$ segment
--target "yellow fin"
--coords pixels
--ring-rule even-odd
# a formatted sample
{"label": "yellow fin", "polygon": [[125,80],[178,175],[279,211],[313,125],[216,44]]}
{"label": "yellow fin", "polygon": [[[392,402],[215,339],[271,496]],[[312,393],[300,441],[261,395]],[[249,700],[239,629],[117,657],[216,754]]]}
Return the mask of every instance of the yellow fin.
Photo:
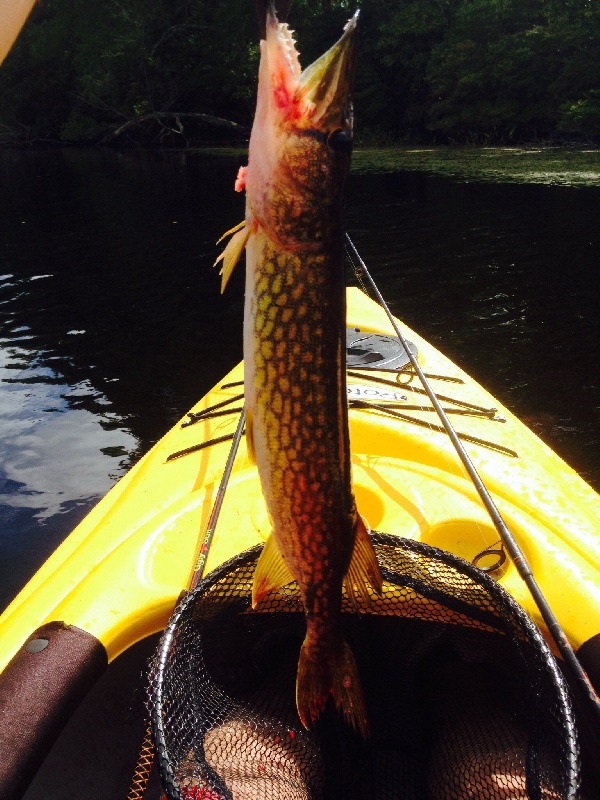
{"label": "yellow fin", "polygon": [[235,233],[245,227],[246,223],[246,220],[243,220],[242,222],[227,231],[217,240],[216,244],[220,244],[226,237]]}
{"label": "yellow fin", "polygon": [[273,534],[271,534],[267,540],[257,563],[254,575],[252,597],[252,607],[254,608],[269,594],[294,581],[293,577],[285,561]]}
{"label": "yellow fin", "polygon": [[311,655],[307,637],[302,646],[299,659],[296,689],[296,703],[301,722],[308,731],[324,709],[328,696],[332,693],[337,709],[343,713],[345,721],[361,734],[364,739],[368,739],[368,724],[365,703],[356,665],[353,655],[347,643],[343,641],[340,650],[332,657],[315,660]]}
{"label": "yellow fin", "polygon": [[252,412],[247,408],[246,415],[246,423],[245,427],[247,452],[249,460],[252,465],[256,464],[256,458],[254,437],[253,418]]}
{"label": "yellow fin", "polygon": [[214,267],[222,260],[223,264],[219,274],[222,276],[221,293],[223,293],[235,266],[238,262],[245,247],[251,232],[251,227],[244,222],[227,232],[224,236],[230,233],[235,232],[225,248],[215,262]]}
{"label": "yellow fin", "polygon": [[367,582],[380,596],[382,591],[382,576],[375,552],[369,536],[369,526],[362,517],[358,515],[353,552],[349,568],[344,580],[344,585],[349,596],[356,608],[359,609],[359,600],[370,607],[370,597],[366,586]]}

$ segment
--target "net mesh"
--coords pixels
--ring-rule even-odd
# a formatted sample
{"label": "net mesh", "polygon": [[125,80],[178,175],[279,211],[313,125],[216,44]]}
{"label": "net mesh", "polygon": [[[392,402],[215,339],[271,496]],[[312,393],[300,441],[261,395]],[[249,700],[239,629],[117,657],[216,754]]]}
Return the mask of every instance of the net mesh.
{"label": "net mesh", "polygon": [[358,612],[344,596],[343,630],[356,658],[368,707],[370,737],[365,743],[329,706],[311,733],[302,728],[295,707],[295,685],[298,654],[306,629],[298,587],[293,583],[251,610],[252,579],[260,547],[242,554],[210,575],[179,605],[166,630],[153,665],[150,689],[151,716],[158,762],[165,793],[173,800],[298,800],[342,798],[456,800],[467,798],[486,800],[570,800],[579,796],[579,752],[570,700],[557,665],[535,625],[509,595],[487,575],[458,558],[424,544],[382,534],[372,535],[384,579],[384,593]]}

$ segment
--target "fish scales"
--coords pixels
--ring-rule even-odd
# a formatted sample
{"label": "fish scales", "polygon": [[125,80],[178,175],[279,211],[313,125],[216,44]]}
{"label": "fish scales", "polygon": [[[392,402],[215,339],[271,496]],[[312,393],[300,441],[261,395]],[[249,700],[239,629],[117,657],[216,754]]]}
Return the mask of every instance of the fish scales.
{"label": "fish scales", "polygon": [[347,434],[347,405],[339,401],[345,391],[345,372],[342,368],[341,337],[331,332],[339,332],[344,323],[343,292],[331,290],[332,276],[341,280],[341,265],[334,271],[325,254],[301,257],[297,254],[283,254],[262,236],[262,256],[256,260],[255,290],[251,295],[249,319],[253,321],[252,346],[248,361],[253,367],[248,385],[248,405],[252,410],[254,430],[263,428],[267,434],[265,442],[255,436],[256,457],[269,475],[263,486],[267,507],[300,564],[299,582],[308,599],[307,615],[331,614],[322,588],[330,583],[337,587],[334,606],[339,615],[341,604],[341,581],[348,568],[353,544],[353,530],[356,524],[356,509],[350,488]]}
{"label": "fish scales", "polygon": [[242,253],[246,249],[246,289],[244,319],[244,375],[247,414],[246,437],[249,455],[256,463],[272,529],[255,569],[252,606],[258,606],[267,595],[292,581],[298,582],[308,629],[300,652],[296,692],[297,709],[302,723],[309,728],[321,713],[330,694],[348,722],[367,736],[366,709],[353,656],[341,632],[342,587],[355,601],[369,602],[369,586],[380,593],[382,578],[365,523],[359,515],[352,490],[345,363],[345,301],[343,231],[341,214],[343,186],[349,169],[352,125],[351,95],[355,44],[356,15],[347,25],[341,40],[302,73],[290,31],[268,12],[266,40],[262,40],[257,107],[250,142],[248,167],[240,169],[235,189],[246,190],[246,221],[227,233],[233,235],[221,256],[223,288]]}

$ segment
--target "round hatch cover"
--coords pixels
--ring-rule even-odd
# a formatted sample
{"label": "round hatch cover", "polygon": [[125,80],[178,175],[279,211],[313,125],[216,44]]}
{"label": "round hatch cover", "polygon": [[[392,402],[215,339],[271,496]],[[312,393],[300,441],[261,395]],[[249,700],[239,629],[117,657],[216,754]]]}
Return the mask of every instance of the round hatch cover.
{"label": "round hatch cover", "polygon": [[[393,371],[400,370],[411,362],[398,337],[364,332],[357,328],[346,328],[347,367],[353,369],[363,369]],[[407,342],[408,348],[413,356],[417,357],[417,348],[412,342]]]}

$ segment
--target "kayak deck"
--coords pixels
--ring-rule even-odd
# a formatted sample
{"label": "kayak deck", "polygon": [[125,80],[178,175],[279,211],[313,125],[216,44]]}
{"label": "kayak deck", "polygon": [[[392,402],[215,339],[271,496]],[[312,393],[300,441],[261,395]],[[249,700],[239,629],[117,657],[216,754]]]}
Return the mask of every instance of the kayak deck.
{"label": "kayak deck", "polygon": [[[110,660],[141,639],[163,629],[189,577],[197,543],[205,532],[243,400],[243,364],[237,366],[189,412],[105,497],[48,560],[0,618],[0,670],[30,633],[43,624],[57,619],[87,631],[102,642]],[[446,408],[454,412],[453,422],[481,476],[531,564],[543,591],[575,649],[600,633],[600,549],[598,545],[600,498],[581,478],[483,388],[414,332],[402,327],[406,336],[418,349],[420,363]],[[422,541],[472,560],[485,550],[499,551],[498,536],[445,435],[419,389],[417,379],[403,372],[397,383],[395,373],[351,369],[348,374],[353,481],[359,510],[373,529]],[[255,466],[251,466],[242,440],[205,568],[205,575],[236,554],[266,540],[270,528]],[[390,336],[390,327],[384,312],[357,289],[348,289],[348,328]],[[540,625],[539,615],[513,565],[507,560],[493,574]],[[480,566],[493,565],[499,556],[495,552],[479,560]]]}
{"label": "kayak deck", "polygon": [[[21,728],[6,719],[22,719],[33,740],[0,779],[6,797],[19,797],[64,723],[65,709],[48,704],[25,683],[19,684],[20,698],[15,704],[13,687],[28,653],[42,652],[50,670],[41,684],[51,686],[55,677],[62,679],[61,652],[53,640],[72,641],[73,670],[81,663],[81,697],[109,662],[107,669],[61,735],[27,794],[28,800],[47,795],[44,788],[49,776],[56,787],[84,786],[111,748],[113,721],[122,726],[123,701],[136,686],[144,694],[139,668],[169,619],[190,577],[207,529],[243,403],[243,364],[239,364],[214,387],[100,502],[45,563],[0,618],[0,703],[11,750],[22,745]],[[485,485],[527,558],[538,583],[597,689],[600,684],[600,551],[598,545],[600,498],[578,475],[482,387],[418,335],[402,326],[403,333],[418,352],[419,362],[449,415]],[[514,565],[506,558],[497,533],[412,371],[373,370],[378,355],[376,339],[363,354],[366,368],[357,368],[354,344],[348,378],[353,484],[359,510],[374,530],[445,550],[488,570],[538,624],[552,647],[538,612]],[[242,438],[203,573],[213,575],[222,564],[266,541],[270,527],[255,466],[251,464]],[[348,290],[348,326],[351,337],[378,333],[386,337],[379,355],[386,356],[391,334],[385,313],[357,289]],[[90,737],[90,762],[78,778],[67,765],[59,782],[55,775],[74,748],[88,750],[82,732],[101,711],[108,696],[111,709],[97,737]],[[123,740],[105,786],[125,787],[140,739],[139,726]],[[43,741],[39,740],[39,708],[51,720]],[[107,796],[101,778],[88,796]],[[28,763],[27,776],[19,763]]]}

